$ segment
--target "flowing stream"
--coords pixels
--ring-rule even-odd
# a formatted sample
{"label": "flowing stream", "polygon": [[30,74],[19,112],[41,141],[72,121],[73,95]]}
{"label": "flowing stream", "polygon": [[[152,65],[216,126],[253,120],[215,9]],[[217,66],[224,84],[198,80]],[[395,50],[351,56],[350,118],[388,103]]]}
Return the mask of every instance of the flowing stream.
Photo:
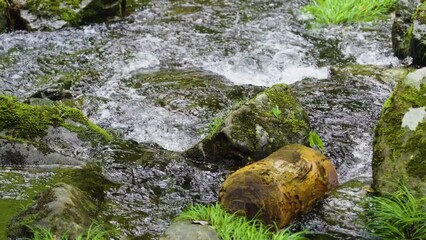
{"label": "flowing stream", "polygon": [[[372,133],[383,103],[392,90],[392,83],[380,81],[380,73],[360,76],[349,74],[334,74],[342,67],[367,65],[379,70],[398,67],[403,64],[392,55],[390,37],[391,19],[377,23],[316,28],[309,28],[309,17],[298,10],[308,1],[224,0],[219,1],[199,0],[157,0],[146,2],[136,11],[124,19],[113,22],[60,30],[55,32],[12,32],[0,35],[0,92],[15,95],[24,100],[50,85],[48,79],[75,78],[71,92],[74,99],[82,99],[81,109],[93,121],[104,128],[112,129],[129,142],[129,146],[110,147],[100,157],[105,164],[105,175],[122,186],[108,193],[108,198],[116,209],[105,216],[129,236],[136,236],[140,239],[154,239],[165,230],[171,219],[190,203],[210,203],[216,201],[219,187],[228,172],[219,166],[195,163],[163,151],[158,158],[167,160],[155,162],[144,161],[134,164],[117,161],[120,150],[126,156],[137,156],[146,150],[138,142],[178,152],[188,149],[204,137],[199,131],[207,127],[209,121],[158,106],[126,83],[133,75],[163,69],[197,69],[221,75],[238,86],[248,84],[265,87],[278,83],[292,84],[296,94],[309,113],[313,128],[322,136],[330,158],[337,166],[341,183],[357,178],[371,179]],[[306,227],[327,233],[328,227],[317,228],[318,221],[306,220]],[[357,232],[342,232],[350,239],[360,237]],[[27,171],[25,177],[37,177],[46,175]],[[15,171],[3,168],[0,173]]]}

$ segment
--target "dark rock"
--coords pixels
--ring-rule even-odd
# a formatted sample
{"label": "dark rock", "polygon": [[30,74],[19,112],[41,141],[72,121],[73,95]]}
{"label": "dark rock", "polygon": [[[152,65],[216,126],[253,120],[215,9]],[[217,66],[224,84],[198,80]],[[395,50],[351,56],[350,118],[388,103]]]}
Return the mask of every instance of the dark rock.
{"label": "dark rock", "polygon": [[[295,143],[306,144],[310,130],[309,122],[307,114],[299,102],[293,96],[291,89],[287,85],[279,84],[270,88],[259,94],[254,98],[237,109],[216,124],[209,136],[185,153],[186,156],[196,159],[213,161],[218,162],[230,162],[233,164],[244,164],[251,160],[258,160],[263,158],[285,145]],[[273,109],[277,109],[274,115]]]}
{"label": "dark rock", "polygon": [[394,23],[392,27],[392,44],[394,51],[395,55],[400,58],[404,58],[411,55],[412,47],[412,36],[411,38],[412,30],[411,28],[413,23],[412,16],[416,10],[420,3],[420,0],[399,0],[396,6]]}
{"label": "dark rock", "polygon": [[122,0],[76,0],[70,1],[52,0],[13,0],[10,9],[16,12],[12,15],[15,16],[13,28],[24,29],[31,31],[42,30],[56,30],[67,26],[104,21],[112,17],[121,16],[121,10]]}

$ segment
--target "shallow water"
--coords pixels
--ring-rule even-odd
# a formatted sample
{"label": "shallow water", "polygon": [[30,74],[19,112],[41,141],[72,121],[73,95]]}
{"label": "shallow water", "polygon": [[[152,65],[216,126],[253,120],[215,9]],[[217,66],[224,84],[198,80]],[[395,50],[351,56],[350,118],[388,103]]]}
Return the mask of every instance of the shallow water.
{"label": "shallow water", "polygon": [[[371,177],[372,130],[379,115],[382,104],[392,88],[372,77],[346,76],[334,76],[330,67],[341,67],[352,64],[368,64],[385,68],[401,66],[399,60],[392,56],[390,37],[391,20],[378,23],[349,26],[336,26],[314,29],[307,26],[308,16],[296,10],[308,1],[240,1],[234,0],[212,1],[177,1],[155,0],[121,21],[66,29],[55,32],[38,32],[30,33],[19,31],[0,35],[0,92],[10,93],[24,99],[38,91],[50,86],[52,81],[72,77],[73,81],[70,92],[74,98],[84,100],[80,107],[90,119],[103,127],[113,129],[125,139],[139,143],[156,144],[171,151],[183,151],[202,139],[204,135],[199,133],[210,123],[205,119],[177,111],[172,111],[157,105],[126,84],[127,80],[136,74],[168,68],[189,69],[199,69],[221,75],[236,84],[251,84],[261,86],[270,86],[276,83],[294,84],[296,94],[309,112],[312,125],[323,138],[330,158],[337,165],[341,183],[356,177]],[[170,161],[145,163],[129,163],[117,162],[107,151],[103,160],[106,164],[106,175],[123,186],[109,193],[109,198],[118,208],[109,217],[128,234],[149,238],[164,231],[170,221],[186,204],[215,202],[218,189],[227,172],[215,166],[201,166],[178,157]],[[111,151],[126,151],[125,156],[142,154],[132,143],[130,147]]]}

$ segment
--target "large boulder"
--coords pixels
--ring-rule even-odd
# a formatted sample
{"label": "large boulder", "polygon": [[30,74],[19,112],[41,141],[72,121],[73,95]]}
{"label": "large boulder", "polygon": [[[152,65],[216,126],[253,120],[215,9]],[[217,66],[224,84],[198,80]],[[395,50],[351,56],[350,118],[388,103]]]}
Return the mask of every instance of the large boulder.
{"label": "large boulder", "polygon": [[315,202],[323,197],[338,185],[337,174],[334,165],[321,153],[303,145],[293,144],[280,149],[261,161],[251,164],[236,171],[226,179],[219,193],[220,202],[224,207],[232,212],[238,212],[250,218],[259,217],[265,224],[275,224],[280,228],[289,224],[291,220],[300,214],[309,210]]}
{"label": "large boulder", "polygon": [[393,93],[385,103],[382,112],[381,117],[375,129],[374,144],[373,169],[374,188],[381,193],[391,193],[398,189],[398,184],[402,182],[406,184],[412,190],[422,195],[426,195],[426,105],[426,68],[423,68],[407,75],[406,79],[399,83]]}
{"label": "large boulder", "polygon": [[91,156],[96,155],[96,147],[111,140],[112,136],[104,130],[93,123],[78,110],[73,108],[62,105],[56,105],[52,102],[49,102],[53,105],[32,105],[19,102],[16,98],[8,96],[0,96],[0,165],[50,164],[55,164],[78,165],[91,159]]}
{"label": "large boulder", "polygon": [[219,162],[230,162],[233,164],[244,164],[251,160],[258,160],[263,158],[285,145],[295,143],[306,144],[310,130],[310,126],[307,113],[293,95],[290,87],[284,84],[278,84],[267,89],[248,102],[244,104],[216,124],[209,136],[192,148],[187,151],[185,155],[195,159],[205,160]]}
{"label": "large boulder", "polygon": [[72,239],[74,239],[88,228],[96,215],[98,209],[94,203],[87,194],[72,186],[64,183],[61,183],[52,188],[43,192],[35,203],[17,216],[13,218],[8,228],[8,237],[12,239],[27,238],[32,236],[31,228],[39,227],[49,229],[53,232],[56,237],[60,237],[65,233]]}
{"label": "large boulder", "polygon": [[74,0],[70,1],[52,0],[12,0],[9,10],[14,18],[13,23],[15,28],[23,28],[30,31],[41,30],[56,30],[68,26],[102,21],[115,16],[121,16],[122,4],[124,8],[125,2],[124,0]]}

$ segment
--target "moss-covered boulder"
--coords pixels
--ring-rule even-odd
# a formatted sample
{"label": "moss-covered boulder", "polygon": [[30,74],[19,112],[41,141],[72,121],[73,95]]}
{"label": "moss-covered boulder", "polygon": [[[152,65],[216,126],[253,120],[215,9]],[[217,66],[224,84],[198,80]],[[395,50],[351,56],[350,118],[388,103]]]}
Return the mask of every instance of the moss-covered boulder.
{"label": "moss-covered boulder", "polygon": [[101,144],[112,140],[112,136],[104,130],[87,119],[79,110],[62,105],[31,105],[20,102],[15,97],[5,96],[0,96],[0,165],[43,164],[81,164],[82,161],[87,161],[94,153],[95,147]]}
{"label": "moss-covered boulder", "polygon": [[86,23],[99,22],[115,16],[121,16],[122,10],[121,10],[125,5],[125,0],[39,0],[12,0],[10,9],[14,18],[12,23],[14,28],[23,28],[30,31],[41,30],[56,30],[67,26],[78,25]]}
{"label": "moss-covered boulder", "polygon": [[65,233],[74,239],[88,228],[96,215],[98,209],[92,200],[82,191],[70,185],[63,183],[59,183],[54,187],[42,193],[34,204],[13,219],[8,229],[8,237],[12,239],[26,238],[32,236],[31,228],[39,227],[49,229],[58,237]]}
{"label": "moss-covered boulder", "polygon": [[381,193],[391,193],[398,189],[399,182],[405,183],[412,190],[422,195],[426,195],[426,87],[426,68],[422,68],[408,75],[405,80],[399,83],[390,98],[386,101],[382,111],[381,117],[375,129],[374,144],[373,169],[374,188]]}
{"label": "moss-covered boulder", "polygon": [[289,224],[291,220],[300,214],[309,210],[315,202],[327,194],[338,185],[337,173],[332,162],[327,159],[324,155],[317,151],[302,145],[293,144],[284,147],[262,160],[242,168],[235,172],[226,179],[219,193],[220,202],[224,207],[232,212],[237,212],[245,215],[250,218],[259,217],[265,224],[275,224],[280,228]]}
{"label": "moss-covered boulder", "polygon": [[410,56],[413,58],[413,63],[417,65],[426,66],[426,60],[425,56],[426,52],[426,2],[418,0],[402,0],[397,4],[396,13],[396,17],[393,25],[392,34],[392,42],[394,51],[396,56],[403,58]]}
{"label": "moss-covered boulder", "polygon": [[285,145],[295,143],[306,144],[310,130],[309,120],[307,114],[301,105],[294,97],[290,87],[284,84],[277,84],[259,94],[254,98],[229,114],[226,118],[216,122],[209,136],[188,151],[184,154],[192,158],[220,162],[230,162],[234,164],[244,164],[251,160],[258,160],[263,158]]}

